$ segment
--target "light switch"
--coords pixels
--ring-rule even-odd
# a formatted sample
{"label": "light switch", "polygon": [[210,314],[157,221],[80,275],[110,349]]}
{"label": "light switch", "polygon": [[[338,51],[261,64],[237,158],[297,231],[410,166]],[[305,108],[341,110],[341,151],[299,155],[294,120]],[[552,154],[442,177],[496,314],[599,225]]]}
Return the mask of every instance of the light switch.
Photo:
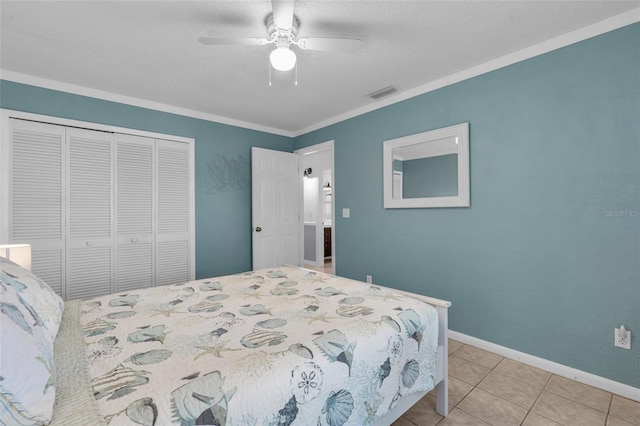
{"label": "light switch", "polygon": [[343,208],[342,211],[342,217],[345,218],[350,218],[350,209],[348,208]]}

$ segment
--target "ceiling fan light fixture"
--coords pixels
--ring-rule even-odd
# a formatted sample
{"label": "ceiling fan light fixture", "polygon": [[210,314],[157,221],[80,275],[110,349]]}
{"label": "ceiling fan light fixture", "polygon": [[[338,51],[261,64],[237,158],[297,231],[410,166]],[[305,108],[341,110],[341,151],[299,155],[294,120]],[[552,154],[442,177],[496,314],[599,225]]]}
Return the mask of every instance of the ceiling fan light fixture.
{"label": "ceiling fan light fixture", "polygon": [[279,71],[288,71],[294,68],[296,61],[296,56],[294,52],[287,46],[279,46],[274,49],[270,54],[270,62],[273,68]]}

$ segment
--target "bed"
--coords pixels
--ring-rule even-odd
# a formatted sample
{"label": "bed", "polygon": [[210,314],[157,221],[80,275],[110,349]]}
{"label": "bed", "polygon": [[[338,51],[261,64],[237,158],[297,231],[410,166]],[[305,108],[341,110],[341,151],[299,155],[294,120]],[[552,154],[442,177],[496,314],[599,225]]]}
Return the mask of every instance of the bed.
{"label": "bed", "polygon": [[447,416],[447,316],[448,302],[290,266],[138,290],[63,303],[48,286],[31,273],[1,258],[2,346],[0,384],[3,424],[101,425],[197,425],[389,425],[429,391],[436,387],[436,411]]}

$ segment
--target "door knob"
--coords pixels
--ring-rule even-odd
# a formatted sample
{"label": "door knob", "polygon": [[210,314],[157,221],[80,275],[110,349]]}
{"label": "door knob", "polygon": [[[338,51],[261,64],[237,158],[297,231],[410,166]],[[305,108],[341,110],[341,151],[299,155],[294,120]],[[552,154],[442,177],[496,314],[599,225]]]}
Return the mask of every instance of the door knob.
{"label": "door knob", "polygon": [[255,230],[257,232],[261,232],[262,230],[262,228],[260,227],[256,227]]}

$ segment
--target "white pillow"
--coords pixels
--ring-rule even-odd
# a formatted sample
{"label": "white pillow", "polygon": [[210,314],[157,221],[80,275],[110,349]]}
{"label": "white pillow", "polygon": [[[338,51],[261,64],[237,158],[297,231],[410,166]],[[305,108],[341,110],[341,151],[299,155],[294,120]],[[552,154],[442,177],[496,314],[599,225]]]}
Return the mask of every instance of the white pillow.
{"label": "white pillow", "polygon": [[33,274],[10,261],[0,257],[0,402],[1,424],[40,425],[50,423],[55,400],[54,365],[54,341],[60,326],[64,304],[61,298],[45,283]]}
{"label": "white pillow", "polygon": [[1,280],[4,285],[13,288],[19,297],[19,301],[35,320],[38,326],[43,328],[48,339],[52,342],[54,341],[60,326],[64,304],[63,300],[43,281],[33,273],[6,259],[0,257],[0,268]]}
{"label": "white pillow", "polygon": [[0,285],[0,404],[3,424],[36,425],[50,422],[55,400],[53,352],[53,344],[47,331],[42,327],[37,326],[37,322],[28,309],[24,307],[18,294],[12,286],[7,286],[4,281]]}

